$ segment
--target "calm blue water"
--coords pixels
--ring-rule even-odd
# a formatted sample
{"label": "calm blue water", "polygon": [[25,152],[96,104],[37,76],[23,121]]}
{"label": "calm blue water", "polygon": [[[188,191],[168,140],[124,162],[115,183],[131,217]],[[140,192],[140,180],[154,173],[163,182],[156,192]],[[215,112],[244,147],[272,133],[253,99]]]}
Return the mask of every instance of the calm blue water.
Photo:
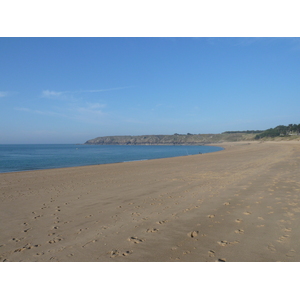
{"label": "calm blue water", "polygon": [[0,173],[9,172],[57,168],[103,164],[131,161],[182,156],[219,151],[224,148],[211,146],[148,146],[104,145],[52,145],[0,145]]}

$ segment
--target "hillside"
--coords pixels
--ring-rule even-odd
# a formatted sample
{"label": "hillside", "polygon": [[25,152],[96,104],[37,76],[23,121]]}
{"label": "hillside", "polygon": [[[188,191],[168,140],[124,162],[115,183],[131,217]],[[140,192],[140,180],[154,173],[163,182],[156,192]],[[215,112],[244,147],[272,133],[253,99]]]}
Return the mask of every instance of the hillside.
{"label": "hillside", "polygon": [[153,135],[131,136],[111,136],[99,137],[86,141],[85,144],[90,145],[194,145],[224,142],[236,141],[253,140],[256,135],[252,133],[236,132],[234,133],[208,134],[190,134],[182,135],[184,134],[164,135]]}
{"label": "hillside", "polygon": [[280,125],[274,128],[271,128],[264,131],[256,135],[255,138],[257,140],[262,139],[279,138],[279,137],[283,138],[287,139],[286,138],[290,139],[290,137],[299,137],[300,133],[300,124],[289,124],[288,126]]}
{"label": "hillside", "polygon": [[288,126],[280,125],[276,127],[265,130],[230,131],[228,131],[218,134],[179,134],[175,133],[174,135],[152,135],[130,136],[109,136],[99,137],[86,141],[85,144],[90,145],[197,145],[214,143],[259,140],[265,141],[266,140],[283,140],[300,139],[300,124],[289,124]]}

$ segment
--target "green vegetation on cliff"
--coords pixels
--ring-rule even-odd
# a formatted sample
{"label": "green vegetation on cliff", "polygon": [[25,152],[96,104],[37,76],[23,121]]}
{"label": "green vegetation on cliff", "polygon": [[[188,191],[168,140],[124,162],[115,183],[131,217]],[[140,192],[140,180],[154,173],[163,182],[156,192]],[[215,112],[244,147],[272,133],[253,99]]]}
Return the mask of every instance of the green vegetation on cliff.
{"label": "green vegetation on cliff", "polygon": [[256,135],[255,138],[257,140],[263,138],[272,138],[281,136],[282,137],[291,136],[295,135],[294,136],[300,135],[300,124],[289,124],[288,126],[280,125],[274,128],[272,128],[268,129],[261,133]]}

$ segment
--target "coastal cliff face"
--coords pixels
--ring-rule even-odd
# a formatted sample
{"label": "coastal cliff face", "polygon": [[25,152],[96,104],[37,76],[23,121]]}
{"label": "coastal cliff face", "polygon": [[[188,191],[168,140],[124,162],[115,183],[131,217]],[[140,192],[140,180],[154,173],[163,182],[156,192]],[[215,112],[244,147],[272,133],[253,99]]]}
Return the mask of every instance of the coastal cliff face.
{"label": "coastal cliff face", "polygon": [[231,133],[223,133],[221,134],[190,134],[182,135],[184,134],[164,135],[153,135],[131,136],[113,136],[99,137],[86,141],[85,144],[92,145],[197,145],[213,143],[235,141],[251,140],[254,139],[255,134]]}

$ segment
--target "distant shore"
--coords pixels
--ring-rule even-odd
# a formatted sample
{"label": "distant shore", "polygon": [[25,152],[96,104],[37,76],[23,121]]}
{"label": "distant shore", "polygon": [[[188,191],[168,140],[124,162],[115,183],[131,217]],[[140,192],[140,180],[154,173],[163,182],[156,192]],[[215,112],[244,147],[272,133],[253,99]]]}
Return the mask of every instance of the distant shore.
{"label": "distant shore", "polygon": [[206,154],[171,158],[103,165],[21,172],[0,174],[1,195],[0,206],[0,261],[97,261],[101,262],[142,261],[221,261],[300,261],[300,245],[298,237],[300,232],[300,181],[300,141],[272,142],[243,141],[214,144],[226,150]]}
{"label": "distant shore", "polygon": [[84,143],[87,145],[204,145],[213,143],[252,140],[254,140],[255,135],[254,133],[236,132],[231,133],[211,134],[185,134],[163,135],[151,135],[129,136],[108,136],[100,137],[89,140]]}

